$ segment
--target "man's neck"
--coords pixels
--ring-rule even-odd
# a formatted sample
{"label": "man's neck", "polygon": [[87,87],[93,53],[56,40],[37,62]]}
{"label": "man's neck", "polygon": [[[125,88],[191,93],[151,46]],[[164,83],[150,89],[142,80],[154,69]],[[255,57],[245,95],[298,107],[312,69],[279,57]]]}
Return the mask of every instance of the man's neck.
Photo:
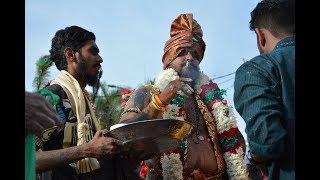
{"label": "man's neck", "polygon": [[68,69],[67,68],[67,72],[75,78],[79,84],[79,85],[82,90],[82,92],[85,88],[87,84],[81,80],[81,79],[77,74],[75,71]]}
{"label": "man's neck", "polygon": [[276,46],[279,42],[286,38],[294,36],[291,34],[282,34],[281,37],[278,37],[272,36],[272,38],[270,38],[271,44],[269,51],[270,49],[270,53]]}

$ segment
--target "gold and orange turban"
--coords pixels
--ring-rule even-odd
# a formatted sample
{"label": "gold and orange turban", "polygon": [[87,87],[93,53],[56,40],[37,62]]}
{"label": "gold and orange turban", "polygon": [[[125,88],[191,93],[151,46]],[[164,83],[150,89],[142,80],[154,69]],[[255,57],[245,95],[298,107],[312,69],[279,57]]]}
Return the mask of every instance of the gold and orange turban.
{"label": "gold and orange turban", "polygon": [[170,37],[171,37],[165,44],[164,53],[162,59],[163,65],[163,69],[166,69],[170,62],[174,60],[184,48],[193,48],[193,50],[197,53],[199,62],[203,59],[203,57],[206,45],[202,38],[203,34],[201,27],[193,17],[193,14],[181,14],[172,22],[170,32]]}

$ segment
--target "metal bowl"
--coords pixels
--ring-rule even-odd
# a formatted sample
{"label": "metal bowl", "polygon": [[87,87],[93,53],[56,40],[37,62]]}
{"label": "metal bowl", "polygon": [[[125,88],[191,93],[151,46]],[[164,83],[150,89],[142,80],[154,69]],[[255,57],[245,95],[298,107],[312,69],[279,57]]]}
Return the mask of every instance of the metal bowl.
{"label": "metal bowl", "polygon": [[155,119],[151,120],[145,120],[126,124],[118,127],[109,131],[105,131],[105,136],[109,136],[120,140],[130,144],[130,151],[144,152],[150,156],[163,153],[177,148],[187,138],[191,135],[194,128],[192,124],[186,121],[179,120],[173,119]]}

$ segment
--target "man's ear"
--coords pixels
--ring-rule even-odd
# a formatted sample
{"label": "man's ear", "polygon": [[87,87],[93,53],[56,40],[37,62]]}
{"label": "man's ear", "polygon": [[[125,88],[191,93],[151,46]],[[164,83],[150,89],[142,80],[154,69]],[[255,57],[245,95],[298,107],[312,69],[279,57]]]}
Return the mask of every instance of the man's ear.
{"label": "man's ear", "polygon": [[255,28],[255,31],[257,35],[258,39],[258,43],[261,48],[264,48],[266,45],[266,35],[264,29],[259,28]]}
{"label": "man's ear", "polygon": [[65,56],[67,61],[70,61],[75,62],[76,60],[76,58],[73,50],[69,47],[67,47],[66,49],[65,47],[64,54]]}

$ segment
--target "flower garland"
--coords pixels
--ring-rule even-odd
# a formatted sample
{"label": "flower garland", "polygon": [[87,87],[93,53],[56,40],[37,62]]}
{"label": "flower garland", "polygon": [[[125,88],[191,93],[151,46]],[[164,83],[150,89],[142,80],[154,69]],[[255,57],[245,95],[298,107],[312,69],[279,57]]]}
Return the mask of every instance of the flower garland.
{"label": "flower garland", "polygon": [[122,109],[123,108],[125,107],[127,102],[129,99],[131,95],[135,90],[136,89],[129,89],[123,88],[125,89],[122,89],[120,93],[121,93],[120,95],[120,99],[124,100],[123,101],[121,104]]}
{"label": "flower garland", "polygon": [[170,153],[170,154],[163,156],[160,161],[162,164],[163,174],[163,179],[166,180],[182,180],[183,178],[183,177],[182,173],[176,173],[178,172],[182,172],[183,168],[182,162],[181,162],[179,153]]}
{"label": "flower garland", "polygon": [[[226,100],[222,96],[227,92],[224,90],[219,88],[217,84],[212,82],[207,75],[205,75],[202,71],[195,85],[195,91],[201,98],[212,114],[215,120],[220,143],[222,145],[223,155],[227,168],[227,172],[230,179],[248,179],[248,173],[245,165],[243,161],[243,157],[244,153],[239,138],[240,134],[232,108],[228,105]],[[182,179],[183,168],[180,156],[180,153],[172,151],[169,153],[164,153],[161,159],[163,171],[163,179]],[[184,120],[185,115],[183,108],[185,100],[180,91],[178,92],[178,96],[172,100],[168,106],[168,110],[163,113],[163,118],[170,118]],[[174,69],[170,68],[160,72],[155,81],[155,85],[162,91],[166,87],[169,82],[174,80],[179,77],[177,72]]]}

